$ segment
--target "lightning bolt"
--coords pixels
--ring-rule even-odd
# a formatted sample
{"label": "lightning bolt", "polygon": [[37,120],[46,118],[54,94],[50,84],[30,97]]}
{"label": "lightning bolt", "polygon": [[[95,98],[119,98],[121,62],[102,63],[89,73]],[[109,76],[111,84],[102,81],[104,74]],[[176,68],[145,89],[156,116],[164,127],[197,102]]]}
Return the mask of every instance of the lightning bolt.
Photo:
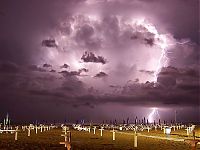
{"label": "lightning bolt", "polygon": [[152,24],[148,22],[144,19],[143,19],[136,21],[136,25],[145,27],[147,30],[149,32],[155,35],[155,44],[161,49],[161,53],[160,57],[156,66],[156,69],[154,73],[154,80],[152,81],[156,82],[157,80],[158,73],[159,73],[161,68],[166,66],[168,62],[167,56],[166,55],[167,47],[169,46],[167,36],[166,34],[159,34],[158,30],[155,28],[157,27]]}
{"label": "lightning bolt", "polygon": [[156,118],[154,118],[154,115],[158,117],[159,119],[160,117],[160,116],[158,112],[158,108],[153,108],[153,110],[151,112],[148,116],[148,121],[151,123],[153,123]]}
{"label": "lightning bolt", "polygon": [[145,27],[147,30],[149,32],[155,35],[155,43],[161,50],[161,54],[157,63],[156,68],[154,73],[154,77],[153,81],[156,82],[157,82],[157,78],[160,71],[162,67],[166,67],[168,64],[168,58],[166,54],[168,53],[167,50],[169,46],[179,45],[183,45],[189,43],[190,41],[191,40],[178,41],[174,39],[171,42],[170,35],[171,34],[160,34],[157,29],[156,26],[148,22],[144,19],[140,19],[136,21],[136,25]]}

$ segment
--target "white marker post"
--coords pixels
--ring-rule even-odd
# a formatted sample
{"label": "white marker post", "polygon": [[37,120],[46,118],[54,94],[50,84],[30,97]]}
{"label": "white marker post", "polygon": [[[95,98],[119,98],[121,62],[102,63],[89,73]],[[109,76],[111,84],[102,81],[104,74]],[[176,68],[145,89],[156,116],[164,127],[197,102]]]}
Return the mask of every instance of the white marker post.
{"label": "white marker post", "polygon": [[94,129],[94,135],[96,132],[96,127],[92,128]]}
{"label": "white marker post", "polygon": [[42,128],[42,124],[40,127],[40,131],[41,133],[43,129]]}
{"label": "white marker post", "polygon": [[113,129],[112,133],[113,131],[113,142],[115,139],[115,130]]}
{"label": "white marker post", "polygon": [[147,129],[149,134],[150,127],[148,125]]}
{"label": "white marker post", "polygon": [[24,126],[23,126],[21,128],[24,132]]}
{"label": "white marker post", "polygon": [[187,132],[187,136],[189,136],[189,130],[188,126],[186,130]]}
{"label": "white marker post", "polygon": [[90,134],[90,130],[91,130],[89,126],[88,131]]}
{"label": "white marker post", "polygon": [[[65,141],[64,142],[60,142],[60,144],[64,144],[65,146],[66,148],[67,146],[67,150],[71,150],[71,143],[70,145],[71,139],[71,132],[69,131],[66,132],[66,129],[64,126],[63,130],[65,131],[62,131],[66,134],[63,135],[64,134],[60,135],[65,137]],[[68,136],[68,140],[67,142],[67,138]],[[67,135],[66,133],[67,133],[69,134]]]}
{"label": "white marker post", "polygon": [[44,133],[46,130],[46,126],[44,126]]}
{"label": "white marker post", "polygon": [[134,138],[134,147],[137,147],[137,133],[135,131]]}
{"label": "white marker post", "polygon": [[63,131],[61,132],[64,132],[65,135],[67,132],[67,128],[65,127],[63,127]]}
{"label": "white marker post", "polygon": [[163,131],[164,129],[164,135],[166,132],[166,128],[164,126]]}
{"label": "white marker post", "polygon": [[105,129],[102,128],[98,130],[100,130],[100,136],[103,136],[103,130]]}
{"label": "white marker post", "polygon": [[176,130],[176,126],[173,126],[174,132]]}
{"label": "white marker post", "polygon": [[71,142],[71,131],[67,131],[68,133],[68,142]]}
{"label": "white marker post", "polygon": [[67,139],[67,135],[65,134],[61,134],[61,136],[64,136],[64,140],[66,143]]}
{"label": "white marker post", "polygon": [[30,131],[31,133],[30,128],[30,127],[29,125],[28,132],[28,138],[30,135]]}
{"label": "white marker post", "polygon": [[18,125],[15,132],[15,140],[17,140],[18,134]]}
{"label": "white marker post", "polygon": [[19,131],[15,131],[15,140],[17,140],[18,132]]}
{"label": "white marker post", "polygon": [[35,131],[36,135],[38,131],[38,127],[36,126],[35,126]]}

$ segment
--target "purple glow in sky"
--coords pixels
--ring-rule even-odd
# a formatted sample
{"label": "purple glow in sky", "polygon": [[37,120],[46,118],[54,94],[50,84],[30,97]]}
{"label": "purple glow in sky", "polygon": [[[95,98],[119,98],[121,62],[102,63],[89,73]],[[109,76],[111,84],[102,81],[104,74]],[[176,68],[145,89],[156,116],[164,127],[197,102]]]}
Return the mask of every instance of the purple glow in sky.
{"label": "purple glow in sky", "polygon": [[[161,119],[173,120],[174,116],[172,112],[175,110],[180,113],[176,117],[181,121],[198,121],[199,117],[199,6],[198,0],[98,0],[33,0],[20,0],[15,2],[11,0],[1,0],[0,5],[0,98],[1,103],[0,108],[0,116],[8,112],[17,120],[63,120],[67,118],[71,121],[79,119],[93,120],[116,119],[139,116],[148,118],[153,108],[158,108]],[[25,117],[24,114],[30,114]]]}

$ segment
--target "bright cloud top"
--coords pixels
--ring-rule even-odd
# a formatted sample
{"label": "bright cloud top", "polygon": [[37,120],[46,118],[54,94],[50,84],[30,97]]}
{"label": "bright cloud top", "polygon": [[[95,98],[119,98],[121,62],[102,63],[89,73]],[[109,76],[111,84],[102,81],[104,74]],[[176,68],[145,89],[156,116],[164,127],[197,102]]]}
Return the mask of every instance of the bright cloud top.
{"label": "bright cloud top", "polygon": [[[56,41],[51,45],[43,45],[44,52],[46,49],[46,56],[45,61],[51,64],[57,65],[61,65],[65,63],[69,64],[72,70],[78,70],[76,69],[86,68],[89,70],[88,75],[92,77],[99,72],[103,71],[107,73],[110,77],[114,77],[110,80],[110,84],[117,84],[124,83],[129,80],[139,79],[139,82],[153,81],[157,81],[157,75],[162,67],[166,67],[168,65],[166,53],[167,49],[172,45],[168,44],[175,41],[170,34],[160,34],[156,26],[149,22],[148,20],[142,19],[125,18],[121,16],[109,16],[105,17],[95,16],[75,15],[60,19],[58,26],[52,31],[51,36]],[[85,51],[91,52],[100,57],[104,58],[108,61],[102,64],[94,63],[95,62],[87,63],[81,60],[82,57]],[[45,40],[50,38],[47,35]],[[151,72],[153,73],[146,73]]]}

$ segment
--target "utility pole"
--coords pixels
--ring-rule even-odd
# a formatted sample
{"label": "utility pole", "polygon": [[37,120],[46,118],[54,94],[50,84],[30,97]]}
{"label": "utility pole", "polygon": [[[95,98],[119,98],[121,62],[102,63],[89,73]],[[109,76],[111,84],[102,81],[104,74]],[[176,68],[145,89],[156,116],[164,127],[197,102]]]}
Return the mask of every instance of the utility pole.
{"label": "utility pole", "polygon": [[175,125],[177,121],[177,110],[175,110]]}

